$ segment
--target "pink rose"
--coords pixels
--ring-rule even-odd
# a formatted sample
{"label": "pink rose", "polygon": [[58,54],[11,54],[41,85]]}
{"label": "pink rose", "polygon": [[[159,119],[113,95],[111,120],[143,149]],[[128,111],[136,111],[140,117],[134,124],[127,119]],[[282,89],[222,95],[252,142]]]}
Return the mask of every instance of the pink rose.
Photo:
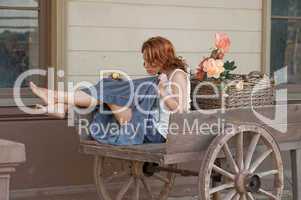
{"label": "pink rose", "polygon": [[216,48],[220,49],[224,52],[222,53],[227,53],[229,50],[231,43],[230,39],[228,35],[224,33],[216,33],[215,36],[215,44]]}
{"label": "pink rose", "polygon": [[223,68],[224,64],[223,60],[217,59],[219,60],[215,60],[215,62],[218,68]]}
{"label": "pink rose", "polygon": [[206,72],[209,72],[207,71],[211,70],[216,67],[215,60],[213,58],[209,58],[209,59],[204,61],[203,64],[204,68],[202,69]]}
{"label": "pink rose", "polygon": [[203,64],[203,70],[208,73],[207,74],[208,78],[212,77],[217,78],[219,78],[221,73],[225,72],[224,71],[224,62],[221,60],[216,60],[212,58],[209,59],[204,61]]}

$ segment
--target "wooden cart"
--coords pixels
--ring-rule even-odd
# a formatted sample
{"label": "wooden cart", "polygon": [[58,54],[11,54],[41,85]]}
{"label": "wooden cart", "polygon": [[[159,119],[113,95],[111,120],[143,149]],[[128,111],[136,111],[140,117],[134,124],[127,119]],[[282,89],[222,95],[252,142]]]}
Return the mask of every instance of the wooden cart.
{"label": "wooden cart", "polygon": [[[199,199],[204,200],[215,199],[232,200],[250,200],[257,199],[257,195],[261,195],[266,199],[281,199],[284,186],[284,170],[280,150],[291,151],[293,168],[294,184],[294,200],[301,199],[300,192],[300,175],[301,123],[301,105],[288,105],[288,116],[287,123],[282,123],[285,118],[284,114],[277,121],[264,123],[255,116],[252,109],[234,109],[228,110],[224,113],[220,110],[216,110],[216,113],[208,114],[203,114],[198,111],[193,111],[189,113],[175,114],[171,116],[169,129],[170,133],[165,144],[149,144],[129,146],[114,146],[101,144],[88,139],[82,132],[80,144],[80,152],[95,156],[94,173],[95,182],[99,198],[105,200],[115,200],[128,199],[132,200],[145,199],[158,199],[163,200],[167,199],[175,181],[176,174],[198,177],[198,183]],[[281,106],[269,106],[256,109],[260,114],[272,118],[277,108],[281,113],[285,113],[286,105]],[[186,170],[178,168],[178,163],[193,162],[201,162],[199,171]],[[111,172],[111,166],[106,163],[113,158],[120,168],[119,172]],[[159,189],[153,190],[151,183],[156,182],[156,187],[160,185]],[[288,129],[285,134],[277,130],[285,128],[286,124]],[[118,192],[110,190],[112,187],[119,188]],[[264,168],[262,165],[267,162]]]}

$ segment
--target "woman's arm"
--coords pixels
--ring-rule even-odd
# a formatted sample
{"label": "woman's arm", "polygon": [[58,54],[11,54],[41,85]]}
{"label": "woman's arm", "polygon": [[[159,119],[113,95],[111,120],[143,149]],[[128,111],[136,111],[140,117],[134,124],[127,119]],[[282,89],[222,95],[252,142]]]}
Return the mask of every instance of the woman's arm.
{"label": "woman's arm", "polygon": [[171,80],[171,85],[172,95],[166,94],[166,88],[163,87],[163,84],[159,85],[160,89],[160,94],[165,104],[170,111],[177,112],[181,112],[185,111],[188,106],[187,104],[190,102],[187,102],[188,96],[187,98],[188,91],[187,93],[188,88],[187,83],[188,76],[187,74],[177,70]]}

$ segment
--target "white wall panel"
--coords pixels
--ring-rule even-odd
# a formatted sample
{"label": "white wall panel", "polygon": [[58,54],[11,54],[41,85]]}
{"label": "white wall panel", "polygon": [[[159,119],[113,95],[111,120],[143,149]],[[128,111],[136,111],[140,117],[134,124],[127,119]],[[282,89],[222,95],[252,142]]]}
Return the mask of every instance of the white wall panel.
{"label": "white wall panel", "polygon": [[74,0],[72,1],[79,2],[96,2],[100,3],[129,4],[134,4],[150,6],[151,5],[159,5],[166,6],[191,7],[219,8],[236,9],[261,9],[262,7],[262,0]]}
{"label": "white wall panel", "polygon": [[214,43],[214,34],[219,31],[228,33],[231,36],[232,44],[230,52],[225,58],[235,60],[239,66],[238,73],[246,73],[249,71],[261,69],[261,19],[262,15],[261,0],[151,0],[70,0],[67,5],[67,38],[66,42],[67,46],[66,59],[68,74],[72,80],[94,80],[98,75],[98,70],[111,69],[121,69],[132,75],[138,76],[145,75],[142,65],[143,60],[140,53],[140,49],[143,42],[150,37],[160,35],[168,38],[173,42],[179,55],[185,57],[191,67],[194,68],[201,58],[208,55],[210,50]]}
{"label": "white wall panel", "polygon": [[[70,52],[68,55],[68,62],[70,67],[69,70],[69,75],[79,76],[92,75],[98,75],[99,71],[104,70],[121,70],[129,74],[146,75],[145,71],[142,64],[143,62],[142,55],[138,52]],[[241,53],[237,54],[230,54],[226,56],[226,59],[234,59],[239,67],[237,71],[238,73],[247,72],[251,70],[259,70],[260,62],[260,54],[244,54]],[[201,58],[208,56],[208,54],[202,53],[183,53],[179,55],[185,58],[191,69],[195,69]]]}
{"label": "white wall panel", "polygon": [[71,2],[69,9],[69,25],[74,26],[85,26],[108,27],[125,27],[148,28],[177,29],[209,30],[228,30],[261,31],[261,26],[260,22],[261,18],[261,13],[257,10],[229,9],[209,8],[187,7],[144,6],[138,5],[107,4],[92,2]]}
{"label": "white wall panel", "polygon": [[[133,29],[111,28],[81,27],[70,27],[69,30],[68,50],[101,51],[139,51],[143,43],[147,38],[160,35],[169,39],[173,42],[178,52],[207,52],[214,44],[214,37],[215,31],[196,31],[164,30],[156,30],[148,29],[150,30]],[[258,53],[260,52],[261,36],[261,32],[228,32],[232,40],[231,52]]]}

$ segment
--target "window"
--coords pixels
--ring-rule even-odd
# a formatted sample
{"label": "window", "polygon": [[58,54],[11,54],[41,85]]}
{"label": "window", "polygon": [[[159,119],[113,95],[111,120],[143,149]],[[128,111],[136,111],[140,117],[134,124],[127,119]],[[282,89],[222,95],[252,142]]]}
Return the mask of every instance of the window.
{"label": "window", "polygon": [[301,84],[301,0],[272,0],[271,19],[271,44],[270,65],[271,69],[270,72],[272,73],[278,69],[288,65],[288,84]]}
{"label": "window", "polygon": [[[50,33],[49,12],[50,7],[49,4],[50,0],[1,0],[0,3],[0,99],[12,99],[12,89],[15,81],[20,74],[25,71],[30,69],[46,67],[49,63],[50,59],[49,57],[50,47],[49,37]],[[22,86],[22,93],[24,97],[32,97],[28,89],[28,83],[30,80],[26,80]],[[41,85],[45,85],[46,79],[42,77],[30,77],[31,80],[34,79],[34,81]],[[0,104],[3,104],[3,100]]]}

